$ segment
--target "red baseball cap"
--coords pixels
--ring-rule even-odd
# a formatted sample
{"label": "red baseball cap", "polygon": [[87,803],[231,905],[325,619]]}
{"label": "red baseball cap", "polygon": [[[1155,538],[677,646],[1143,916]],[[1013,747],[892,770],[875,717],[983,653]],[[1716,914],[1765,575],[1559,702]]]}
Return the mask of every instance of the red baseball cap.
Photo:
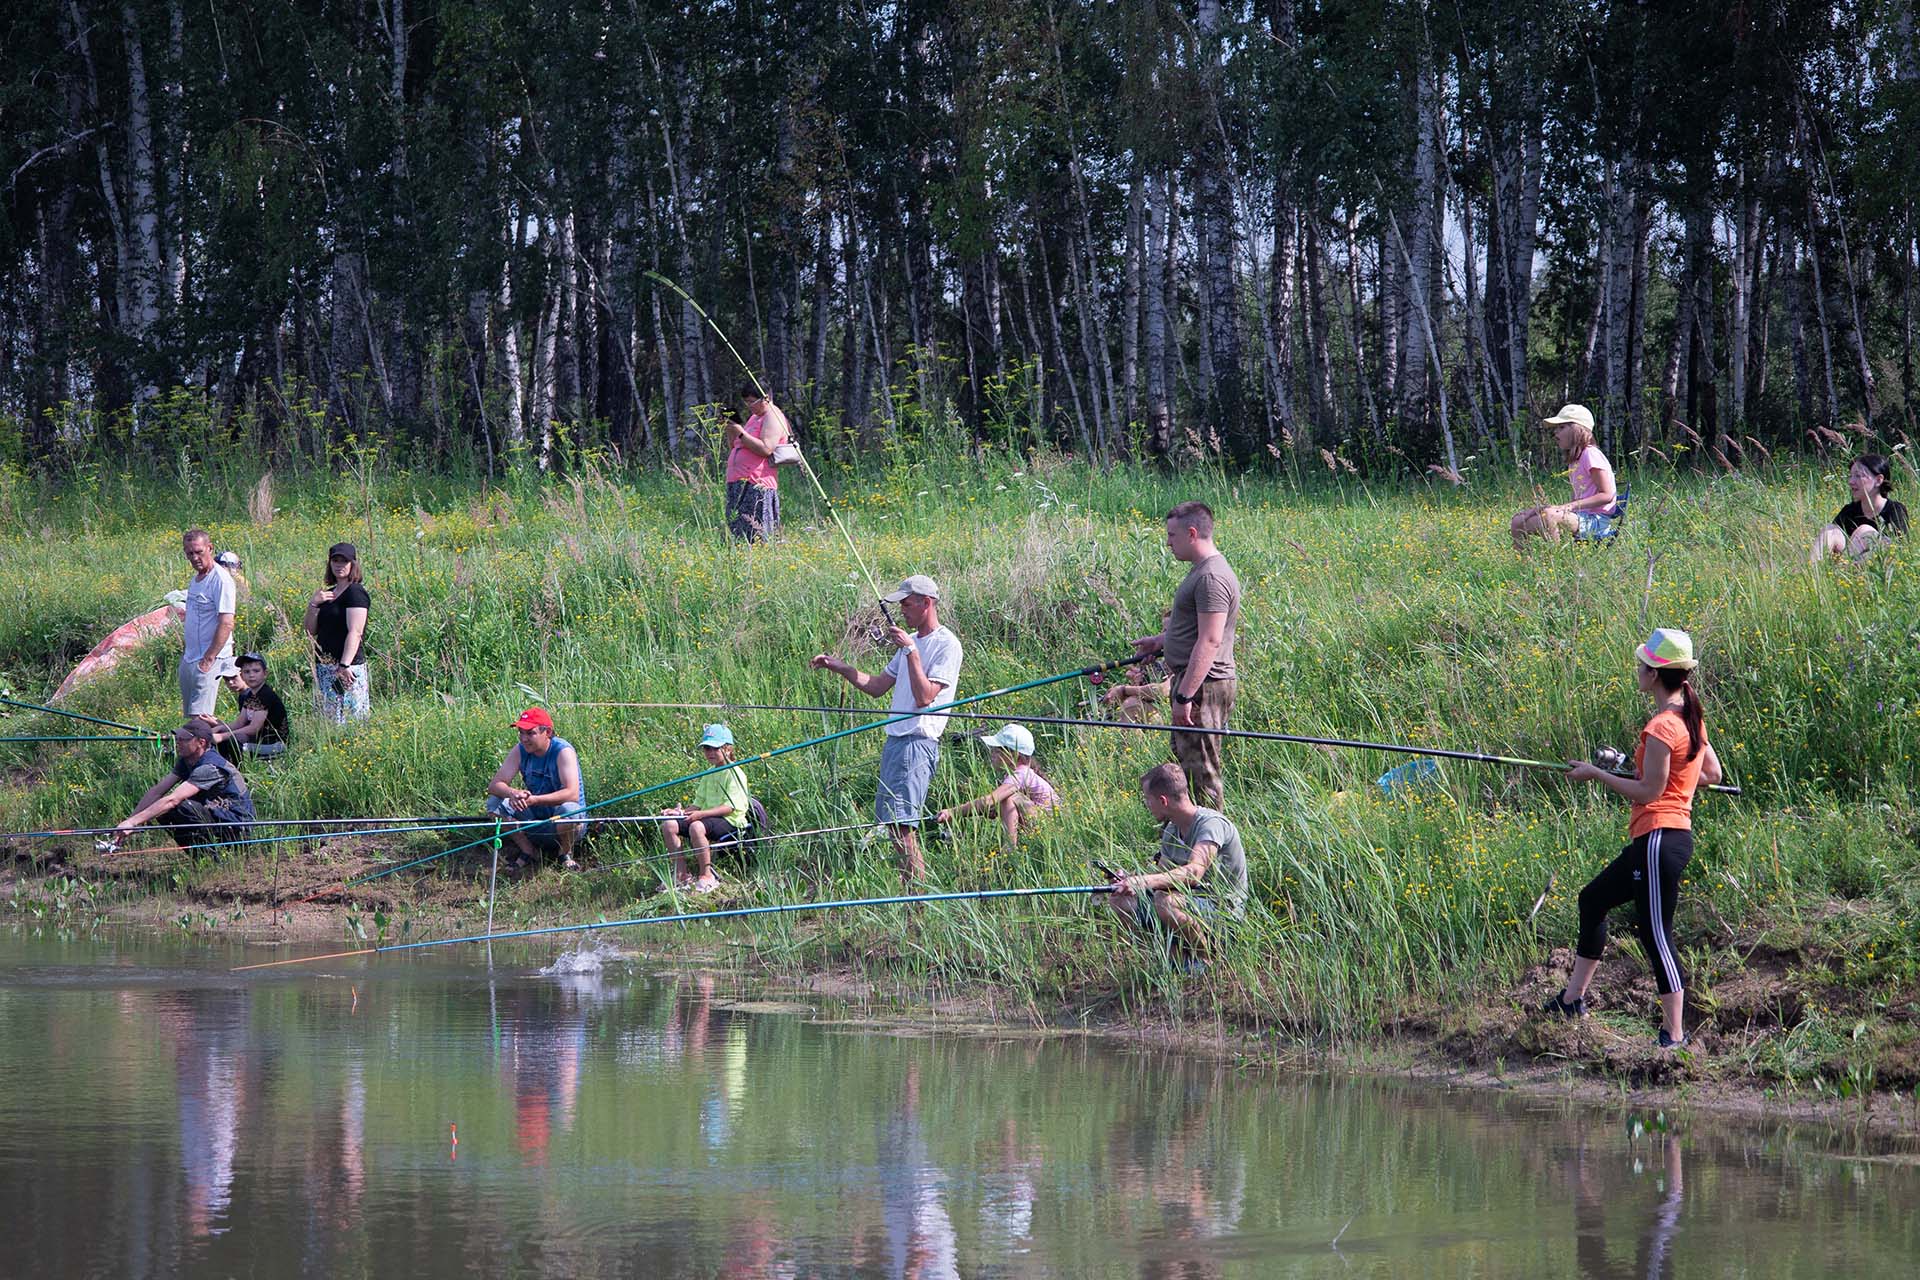
{"label": "red baseball cap", "polygon": [[539,707],[532,707],[523,712],[515,722],[516,729],[544,728],[550,731],[554,728],[552,717],[546,709]]}

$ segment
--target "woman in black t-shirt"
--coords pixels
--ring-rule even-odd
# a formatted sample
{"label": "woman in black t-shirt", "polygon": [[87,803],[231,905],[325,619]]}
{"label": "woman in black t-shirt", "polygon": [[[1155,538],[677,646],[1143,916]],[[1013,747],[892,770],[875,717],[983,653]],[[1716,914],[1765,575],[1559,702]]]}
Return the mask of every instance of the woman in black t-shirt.
{"label": "woman in black t-shirt", "polygon": [[1848,473],[1848,486],[1854,500],[1839,510],[1833,522],[1821,529],[1813,548],[1813,563],[1844,555],[1859,561],[1879,547],[1886,538],[1907,535],[1909,514],[1903,504],[1892,499],[1891,466],[1888,458],[1878,454],[1866,454],[1855,460]]}
{"label": "woman in black t-shirt", "polygon": [[319,711],[337,724],[370,717],[364,637],[371,602],[362,582],[362,573],[353,544],[339,543],[331,547],[321,589],[312,595],[302,624],[312,637],[315,651],[316,704]]}

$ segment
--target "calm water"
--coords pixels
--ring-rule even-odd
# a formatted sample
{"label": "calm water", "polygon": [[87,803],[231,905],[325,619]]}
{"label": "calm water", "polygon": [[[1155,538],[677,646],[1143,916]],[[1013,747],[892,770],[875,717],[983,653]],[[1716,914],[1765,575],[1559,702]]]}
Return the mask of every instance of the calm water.
{"label": "calm water", "polygon": [[552,952],[498,956],[491,976],[477,952],[229,975],[227,966],[264,955],[180,938],[44,939],[0,932],[0,1276],[298,1275],[805,1276],[1904,1276],[1920,1270],[1920,1167],[1820,1135],[1696,1124],[1676,1137],[1631,1135],[1624,1114],[1372,1083],[1304,1081],[1071,1038],[888,1033],[798,1011],[730,1006],[726,984],[614,965],[595,976],[540,976]]}

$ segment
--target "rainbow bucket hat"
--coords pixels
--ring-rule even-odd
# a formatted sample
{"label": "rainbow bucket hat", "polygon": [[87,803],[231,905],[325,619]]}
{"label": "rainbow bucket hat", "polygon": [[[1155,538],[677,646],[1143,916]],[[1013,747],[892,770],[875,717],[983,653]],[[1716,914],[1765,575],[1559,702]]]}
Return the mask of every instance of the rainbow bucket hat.
{"label": "rainbow bucket hat", "polygon": [[1660,628],[1654,630],[1647,642],[1637,647],[1636,656],[1643,665],[1656,670],[1667,669],[1691,670],[1697,666],[1692,642],[1688,633],[1676,629]]}

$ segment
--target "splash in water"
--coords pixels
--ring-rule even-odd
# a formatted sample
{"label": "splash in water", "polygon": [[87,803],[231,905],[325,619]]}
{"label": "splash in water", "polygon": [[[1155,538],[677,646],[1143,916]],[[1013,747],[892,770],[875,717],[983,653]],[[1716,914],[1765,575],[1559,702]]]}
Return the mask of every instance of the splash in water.
{"label": "splash in water", "polygon": [[538,976],[548,977],[563,976],[598,975],[611,966],[624,966],[629,958],[625,952],[596,941],[559,955],[552,963],[538,971]]}

